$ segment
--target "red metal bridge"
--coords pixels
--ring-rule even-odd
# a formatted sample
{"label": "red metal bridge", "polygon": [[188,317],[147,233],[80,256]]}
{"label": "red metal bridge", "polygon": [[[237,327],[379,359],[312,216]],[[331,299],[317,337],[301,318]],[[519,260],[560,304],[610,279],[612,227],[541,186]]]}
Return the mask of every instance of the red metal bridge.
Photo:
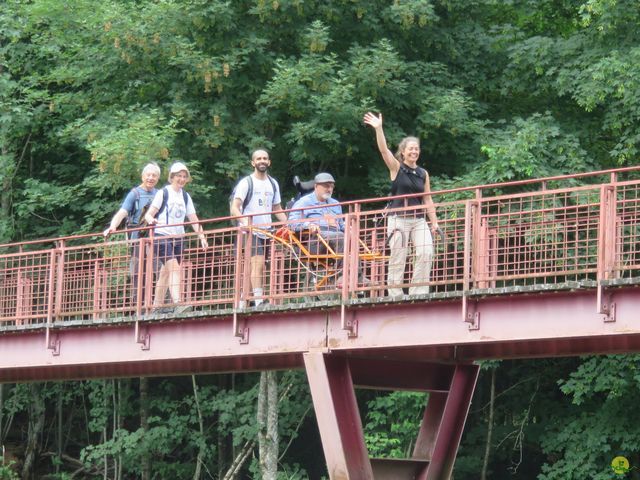
{"label": "red metal bridge", "polygon": [[[478,374],[476,360],[640,351],[640,167],[566,176],[437,192],[433,194],[445,238],[436,238],[428,293],[388,298],[385,274],[388,242],[386,198],[344,204],[345,236],[344,251],[314,257],[285,235],[272,235],[263,284],[268,306],[253,307],[249,278],[251,232],[266,226],[232,227],[228,218],[203,221],[209,248],[201,248],[197,238],[187,234],[180,284],[181,304],[193,307],[187,314],[161,313],[164,300],[153,298],[157,272],[152,234],[135,242],[140,253],[135,266],[130,265],[132,242],[87,235],[0,246],[0,382],[306,368],[331,479],[442,479],[450,476]],[[430,395],[411,459],[369,459],[353,388],[367,388],[428,391]],[[410,252],[403,287],[412,287]]]}

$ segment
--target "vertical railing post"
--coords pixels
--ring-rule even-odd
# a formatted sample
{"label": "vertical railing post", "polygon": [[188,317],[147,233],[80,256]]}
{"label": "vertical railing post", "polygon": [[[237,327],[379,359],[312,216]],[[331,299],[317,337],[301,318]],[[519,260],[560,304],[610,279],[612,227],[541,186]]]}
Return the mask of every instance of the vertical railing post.
{"label": "vertical railing post", "polygon": [[58,240],[56,249],[57,253],[56,270],[56,275],[54,283],[55,285],[55,300],[53,314],[56,318],[61,315],[63,308],[64,279],[65,259],[65,243],[64,238],[60,240]]}
{"label": "vertical railing post", "polygon": [[[132,287],[133,291],[131,293],[135,299],[135,305],[133,305],[136,316],[140,316],[142,313],[143,306],[148,306],[146,289],[143,288],[144,285],[152,285],[153,281],[153,263],[152,252],[149,256],[147,249],[153,250],[149,244],[149,240],[140,236],[137,240],[138,255],[136,260],[137,264],[132,266],[138,274],[134,277],[136,281]],[[128,248],[135,251],[136,245],[128,245]],[[140,234],[143,234],[144,230],[140,230]]]}
{"label": "vertical railing post", "polygon": [[488,283],[489,267],[490,263],[489,258],[490,245],[489,230],[486,219],[477,214],[474,223],[474,229],[475,233],[473,241],[472,270],[472,276],[475,288],[488,288]]}
{"label": "vertical railing post", "polygon": [[342,282],[340,295],[341,299],[340,313],[341,317],[341,328],[350,332],[353,332],[353,326],[346,318],[346,305],[349,300],[349,294],[352,289],[351,278],[350,271],[351,273],[351,246],[352,216],[349,212],[344,219],[344,229],[343,252],[335,252],[342,255],[342,267],[341,276],[339,272],[337,277],[342,276]]}
{"label": "vertical railing post", "polygon": [[467,299],[471,283],[471,269],[472,227],[472,223],[474,216],[474,210],[476,207],[476,201],[466,201],[465,206],[464,237],[463,242],[463,295],[462,302],[463,310],[462,315],[464,321],[467,321]]}
{"label": "vertical railing post", "polygon": [[103,269],[100,268],[101,261],[102,260],[96,257],[93,261],[93,293],[93,309],[92,318],[94,321],[99,318],[98,313],[102,308],[103,288],[106,288],[106,282],[103,282]]}
{"label": "vertical railing post", "polygon": [[[18,264],[16,280],[16,296],[15,311],[16,325],[22,325],[24,321],[25,309],[24,307],[25,303],[25,287],[23,279],[22,266],[22,257],[18,257]],[[19,248],[19,253],[23,252],[22,245]]]}
{"label": "vertical railing post", "polygon": [[239,337],[241,345],[248,343],[249,328],[246,317],[239,317],[238,310],[241,306],[247,307],[247,296],[246,291],[250,286],[250,268],[252,241],[252,217],[248,217],[248,223],[247,227],[238,226],[237,231],[235,273],[234,277],[235,281],[233,300],[233,324],[234,336]]}
{"label": "vertical railing post", "polygon": [[243,258],[242,260],[243,250],[242,246],[243,240],[243,233],[241,228],[239,225],[236,229],[236,240],[235,245],[236,249],[235,258],[235,267],[233,277],[233,308],[239,308],[239,303],[242,297],[242,291],[241,286],[243,274],[242,272]]}
{"label": "vertical railing post", "polygon": [[241,272],[240,281],[237,287],[240,288],[240,299],[245,302],[245,306],[249,306],[248,299],[252,297],[253,294],[251,284],[251,261],[253,238],[253,217],[249,216],[248,219],[247,227],[246,231],[241,230],[240,238],[244,245],[244,252],[239,257],[242,263],[240,271]]}
{"label": "vertical railing post", "polygon": [[616,190],[615,185],[608,184],[600,186],[600,209],[598,235],[597,250],[597,298],[598,312],[607,315],[611,314],[611,310],[610,301],[604,298],[603,283],[613,277],[615,266],[616,242],[616,227],[615,223],[616,215]]}
{"label": "vertical railing post", "polygon": [[[161,266],[159,262],[156,258],[156,254],[157,250],[155,246],[156,238],[155,239],[154,229],[150,229],[148,240],[144,239],[139,245],[140,249],[139,254],[141,258],[139,262],[139,266],[145,265],[144,269],[139,270],[138,275],[138,281],[137,292],[138,298],[144,296],[144,305],[146,309],[146,313],[150,313],[153,308],[154,300],[159,304],[164,303],[164,299],[155,299],[153,298],[155,289],[154,274],[155,266],[159,267],[157,274],[159,278]],[[148,241],[148,251],[143,243]],[[157,278],[155,280],[157,283]]]}
{"label": "vertical railing post", "polygon": [[57,255],[57,249],[53,247],[50,252],[48,279],[47,306],[47,330],[53,322],[55,290],[56,290],[55,283],[57,267],[56,265]]}
{"label": "vertical railing post", "polygon": [[345,235],[346,239],[345,244],[344,258],[347,269],[348,289],[347,294],[350,296],[354,295],[358,285],[358,279],[360,263],[359,252],[360,225],[361,211],[361,207],[360,203],[356,203],[353,207],[347,218],[348,222],[345,222]]}
{"label": "vertical railing post", "polygon": [[[282,255],[277,247],[277,243],[272,237],[267,240],[269,246],[268,250],[269,254],[269,265],[270,267],[268,276],[269,280],[268,299],[271,304],[281,304],[281,299],[279,298],[275,301],[274,296],[282,293],[282,282],[283,274]],[[277,225],[276,228],[280,228]]]}

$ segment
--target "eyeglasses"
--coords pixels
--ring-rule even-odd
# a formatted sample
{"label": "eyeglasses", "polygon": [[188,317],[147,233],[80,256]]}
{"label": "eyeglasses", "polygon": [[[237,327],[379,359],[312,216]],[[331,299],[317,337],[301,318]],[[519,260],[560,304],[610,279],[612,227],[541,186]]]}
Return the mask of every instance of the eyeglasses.
{"label": "eyeglasses", "polygon": [[324,188],[330,189],[334,188],[335,184],[333,183],[317,183],[317,185],[322,186]]}

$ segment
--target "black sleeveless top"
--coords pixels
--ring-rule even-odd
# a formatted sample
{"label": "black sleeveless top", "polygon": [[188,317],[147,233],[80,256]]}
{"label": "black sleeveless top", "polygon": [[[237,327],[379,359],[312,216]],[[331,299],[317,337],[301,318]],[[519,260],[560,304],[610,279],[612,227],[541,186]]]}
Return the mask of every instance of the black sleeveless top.
{"label": "black sleeveless top", "polygon": [[[427,175],[427,171],[420,167],[412,168],[401,162],[399,170],[395,179],[392,183],[391,193],[393,196],[417,193],[424,193],[425,189],[425,182]],[[390,208],[400,208],[405,206],[405,201],[407,206],[417,206],[423,204],[424,197],[415,197],[406,199],[395,199],[391,201]]]}

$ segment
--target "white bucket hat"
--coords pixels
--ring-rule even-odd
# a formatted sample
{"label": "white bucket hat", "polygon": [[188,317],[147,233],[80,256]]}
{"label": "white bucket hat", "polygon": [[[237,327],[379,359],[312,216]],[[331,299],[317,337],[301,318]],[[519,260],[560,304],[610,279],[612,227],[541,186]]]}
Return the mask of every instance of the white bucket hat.
{"label": "white bucket hat", "polygon": [[172,175],[179,172],[184,171],[187,173],[188,177],[190,177],[190,173],[188,169],[184,163],[180,162],[174,162],[170,168],[169,174],[168,177],[170,181]]}

